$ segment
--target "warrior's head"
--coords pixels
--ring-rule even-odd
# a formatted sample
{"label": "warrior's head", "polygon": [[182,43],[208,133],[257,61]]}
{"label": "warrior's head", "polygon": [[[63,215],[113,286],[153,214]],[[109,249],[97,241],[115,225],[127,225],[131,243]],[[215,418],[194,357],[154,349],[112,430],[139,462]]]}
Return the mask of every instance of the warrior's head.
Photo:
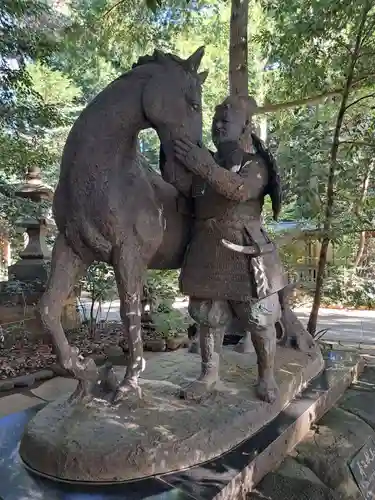
{"label": "warrior's head", "polygon": [[274,217],[276,221],[281,208],[281,189],[280,178],[276,162],[271,153],[257,136],[251,132],[252,124],[252,118],[258,108],[256,101],[251,97],[231,96],[226,98],[223,102],[216,107],[212,125],[212,135],[213,141],[218,150],[224,151],[227,144],[232,151],[233,145],[242,150],[243,144],[248,143],[250,134],[255,151],[264,159],[268,169],[269,179],[264,194],[270,196],[272,203]]}
{"label": "warrior's head", "polygon": [[212,125],[212,137],[215,145],[219,150],[219,146],[229,142],[238,144],[241,148],[243,142],[248,138],[251,131],[251,120],[257,108],[256,102],[253,98],[237,96],[229,96],[220,104],[215,109]]}

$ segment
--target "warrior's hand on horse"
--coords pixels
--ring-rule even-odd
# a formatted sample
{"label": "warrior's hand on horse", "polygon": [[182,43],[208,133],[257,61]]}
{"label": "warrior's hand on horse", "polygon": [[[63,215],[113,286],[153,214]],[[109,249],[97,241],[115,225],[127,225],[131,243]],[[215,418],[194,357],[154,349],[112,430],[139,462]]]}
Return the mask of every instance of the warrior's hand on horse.
{"label": "warrior's hand on horse", "polygon": [[241,202],[253,199],[258,199],[264,183],[263,177],[259,173],[256,164],[253,176],[251,170],[251,165],[242,169],[237,173],[222,167],[218,165],[209,150],[202,146],[196,145],[185,139],[179,139],[174,142],[174,152],[176,159],[184,165],[189,170],[195,174],[200,176],[209,183],[214,190],[229,199],[236,201]]}
{"label": "warrior's hand on horse", "polygon": [[215,166],[216,164],[209,150],[202,145],[193,144],[192,142],[186,139],[177,139],[174,143],[174,152],[176,157],[183,165],[194,173],[199,173],[196,171],[198,165],[211,165]]}

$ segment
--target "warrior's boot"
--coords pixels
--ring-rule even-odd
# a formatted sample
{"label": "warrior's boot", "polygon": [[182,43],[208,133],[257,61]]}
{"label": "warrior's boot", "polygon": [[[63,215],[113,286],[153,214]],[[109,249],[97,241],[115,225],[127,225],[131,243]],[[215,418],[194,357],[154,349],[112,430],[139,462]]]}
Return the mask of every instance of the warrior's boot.
{"label": "warrior's boot", "polygon": [[198,400],[213,389],[219,379],[219,364],[221,348],[224,334],[224,328],[214,328],[207,326],[199,326],[200,349],[202,362],[201,363],[201,373],[198,378],[184,389],[182,389],[180,394],[182,398]]}

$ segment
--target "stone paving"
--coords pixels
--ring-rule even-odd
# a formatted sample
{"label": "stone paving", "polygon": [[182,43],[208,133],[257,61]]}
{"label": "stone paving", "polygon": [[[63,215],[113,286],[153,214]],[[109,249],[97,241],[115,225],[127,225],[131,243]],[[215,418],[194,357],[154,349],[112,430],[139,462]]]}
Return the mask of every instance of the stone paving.
{"label": "stone paving", "polygon": [[358,381],[347,390],[336,405],[317,423],[275,472],[269,473],[259,484],[256,491],[248,495],[248,500],[360,500],[364,498],[361,494],[354,480],[348,465],[355,455],[370,438],[375,439],[375,368],[368,366]]}
{"label": "stone paving", "polygon": [[[350,310],[342,309],[338,310],[321,308],[319,312],[318,330],[329,329],[323,338],[326,340],[357,343],[375,344],[375,311],[367,310]],[[98,316],[98,321],[102,319],[107,319],[110,321],[120,321],[120,311],[119,301],[114,301],[111,303],[104,303],[101,312]],[[310,308],[302,307],[294,309],[302,323],[307,324],[310,312]],[[174,307],[184,312],[187,312],[187,300],[180,299],[175,302]],[[90,307],[89,302],[82,302],[87,315]],[[81,317],[85,316],[81,309]]]}
{"label": "stone paving", "polygon": [[[348,310],[344,309],[340,310],[328,309],[321,308],[319,312],[318,330],[329,329],[323,339],[328,340],[357,344],[361,343],[366,344],[375,344],[375,310]],[[306,325],[310,314],[310,309],[306,308],[295,308],[294,310],[301,321]]]}
{"label": "stone paving", "polygon": [[14,393],[16,394],[6,395],[0,398],[0,418],[16,412],[21,411],[38,404],[42,401],[39,398],[28,395],[24,393]]}

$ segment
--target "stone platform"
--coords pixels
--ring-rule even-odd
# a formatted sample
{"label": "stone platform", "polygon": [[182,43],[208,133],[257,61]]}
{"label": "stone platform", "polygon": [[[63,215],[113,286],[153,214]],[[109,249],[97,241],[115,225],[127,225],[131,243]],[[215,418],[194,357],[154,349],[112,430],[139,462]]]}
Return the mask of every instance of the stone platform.
{"label": "stone platform", "polygon": [[139,481],[113,486],[95,486],[58,483],[29,474],[24,467],[18,453],[19,440],[28,421],[43,407],[44,403],[0,419],[0,497],[6,500],[15,500],[37,498],[41,500],[92,498],[96,500],[175,499],[223,499],[227,500],[245,498],[245,494],[251,491],[267,472],[275,469],[287,454],[304,436],[309,430],[313,421],[319,418],[333,405],[362,368],[362,364],[356,356],[351,356],[341,352],[328,352],[325,371],[311,382],[308,387],[273,420],[252,436],[230,451],[216,459],[180,472],[159,475]]}
{"label": "stone platform", "polygon": [[198,402],[178,398],[180,388],[194,380],[200,372],[200,356],[183,350],[165,353],[150,361],[141,379],[142,400],[127,399],[117,405],[110,405],[98,399],[86,404],[77,403],[66,396],[56,400],[38,413],[37,417],[30,422],[21,443],[20,453],[25,463],[35,471],[60,480],[99,483],[116,483],[182,470],[215,458],[230,450],[254,434],[277,416],[280,412],[323,368],[323,359],[320,351],[317,347],[308,354],[287,347],[279,347],[276,356],[275,376],[281,393],[273,404],[260,401],[255,394],[255,386],[257,379],[257,364],[255,355],[240,354],[229,348],[223,348],[220,365],[220,381],[214,391]]}

